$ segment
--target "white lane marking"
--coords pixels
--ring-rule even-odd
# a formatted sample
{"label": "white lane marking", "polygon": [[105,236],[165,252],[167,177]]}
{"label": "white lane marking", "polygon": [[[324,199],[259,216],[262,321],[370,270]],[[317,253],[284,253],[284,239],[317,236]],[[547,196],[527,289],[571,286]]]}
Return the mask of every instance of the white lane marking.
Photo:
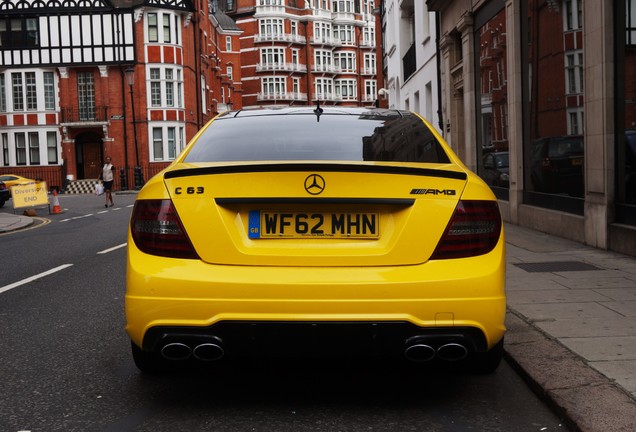
{"label": "white lane marking", "polygon": [[102,251],[96,253],[99,254],[105,254],[121,248],[126,246],[128,244],[124,243],[119,245]]}
{"label": "white lane marking", "polygon": [[69,267],[73,266],[73,264],[65,264],[31,277],[30,277],[9,285],[3,286],[5,287],[0,287],[0,294],[7,291],[17,287],[31,282],[46,276],[65,269]]}
{"label": "white lane marking", "polygon": [[[67,222],[73,220],[79,219],[92,216],[95,215],[92,213],[84,215],[59,220],[59,222]],[[105,210],[97,212],[96,214],[102,214],[107,213],[111,211],[117,211],[123,209],[120,207],[116,207],[118,208],[113,208],[110,210]],[[130,204],[132,205],[127,205],[126,208],[130,208],[134,207],[134,204]]]}
{"label": "white lane marking", "polygon": [[80,216],[77,216],[70,218],[60,220],[60,222],[66,222],[68,221],[80,219],[92,216],[94,215],[91,213],[89,214],[84,215]]}

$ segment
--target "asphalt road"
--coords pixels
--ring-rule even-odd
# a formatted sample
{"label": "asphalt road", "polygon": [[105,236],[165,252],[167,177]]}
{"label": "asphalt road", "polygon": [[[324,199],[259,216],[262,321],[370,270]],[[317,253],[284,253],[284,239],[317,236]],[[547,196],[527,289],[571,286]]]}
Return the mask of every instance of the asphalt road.
{"label": "asphalt road", "polygon": [[[39,210],[42,219],[31,229],[0,236],[0,431],[12,432],[87,431],[123,432],[128,431],[429,431],[567,431],[566,427],[530,390],[505,362],[493,375],[472,375],[446,369],[414,369],[402,363],[380,363],[362,359],[324,362],[286,359],[275,361],[259,359],[231,364],[221,363],[212,368],[186,371],[161,377],[146,376],[137,371],[130,356],[129,342],[124,332],[123,298],[125,276],[126,230],[134,195],[115,196],[116,207],[104,209],[101,196],[60,196],[63,214],[51,215]],[[10,205],[1,211],[11,211]]]}

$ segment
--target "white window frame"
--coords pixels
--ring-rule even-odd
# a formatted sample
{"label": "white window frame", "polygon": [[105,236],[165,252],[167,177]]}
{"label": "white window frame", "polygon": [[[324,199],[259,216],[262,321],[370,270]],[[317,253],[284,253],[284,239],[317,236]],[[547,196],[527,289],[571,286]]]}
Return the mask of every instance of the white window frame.
{"label": "white window frame", "polygon": [[332,0],[332,11],[335,13],[354,13],[355,9],[354,8],[354,0]]}
{"label": "white window frame", "polygon": [[0,112],[7,112],[7,100],[6,89],[7,87],[5,81],[5,73],[0,73]]}
{"label": "white window frame", "polygon": [[10,165],[10,161],[9,138],[9,134],[7,133],[3,133],[1,134],[0,135],[0,139],[2,147],[1,149],[2,153],[1,152],[2,160],[2,166],[8,166]]}
{"label": "white window frame", "polygon": [[582,106],[577,108],[571,108],[567,110],[567,126],[569,135],[582,135],[584,132],[583,126],[584,116],[584,110]]}
{"label": "white window frame", "polygon": [[[146,43],[155,44],[165,44],[176,45],[180,44],[180,33],[179,28],[181,24],[181,17],[176,13],[168,11],[153,11],[151,12],[146,12],[145,15],[144,38]],[[151,23],[156,19],[156,24]]]}
{"label": "white window frame", "polygon": [[281,47],[268,47],[266,48],[261,48],[261,61],[262,65],[271,66],[281,66],[285,64],[285,48]]}
{"label": "white window frame", "polygon": [[332,24],[324,22],[316,21],[318,22],[314,22],[313,28],[314,34],[314,40],[319,43],[328,43],[332,38],[333,31]]}
{"label": "white window frame", "polygon": [[169,162],[174,160],[185,147],[184,138],[184,124],[177,122],[149,122],[149,144],[150,160],[154,162]]}
{"label": "white window frame", "polygon": [[377,61],[376,54],[374,53],[365,53],[364,56],[364,68],[367,70],[371,71],[375,71],[377,68]]}
{"label": "white window frame", "polygon": [[264,18],[259,20],[259,35],[264,36],[280,36],[284,35],[284,19],[280,18]]}
{"label": "white window frame", "polygon": [[54,72],[39,69],[37,70],[25,70],[8,73],[0,73],[0,112],[23,112],[52,111],[56,110],[57,104],[57,82]]}
{"label": "white window frame", "polygon": [[55,110],[57,105],[56,100],[56,86],[55,73],[48,71],[43,71],[43,77],[44,99],[44,110]]}
{"label": "white window frame", "polygon": [[333,52],[329,50],[319,49],[314,49],[314,63],[316,70],[320,70],[325,71],[329,69],[333,64]]}
{"label": "white window frame", "polygon": [[365,95],[365,100],[369,101],[378,99],[377,98],[377,81],[375,80],[366,80],[364,81]]}
{"label": "white window frame", "polygon": [[352,51],[342,51],[334,53],[334,64],[337,69],[341,72],[346,73],[355,73],[357,69],[356,53]]}
{"label": "white window frame", "polygon": [[0,134],[2,148],[1,161],[1,166],[21,166],[19,167],[32,166],[57,165],[61,151],[59,144],[58,132],[56,128],[45,128],[41,129],[29,128],[22,128],[9,133]]}
{"label": "white window frame", "polygon": [[170,64],[165,65],[161,64],[149,64],[147,67],[147,75],[149,78],[147,82],[147,99],[148,106],[154,109],[168,109],[183,108],[183,98],[181,93],[183,88],[181,67]]}
{"label": "white window frame", "polygon": [[565,68],[566,90],[566,94],[571,95],[582,94],[584,90],[583,65],[583,50],[566,51],[565,58]]}
{"label": "white window frame", "polygon": [[11,93],[12,107],[12,111],[16,111],[20,112],[25,111],[25,105],[26,107],[25,99],[24,80],[22,72],[12,72],[10,76],[11,76]]}
{"label": "white window frame", "polygon": [[341,100],[348,101],[358,100],[357,89],[357,79],[336,79],[334,85],[336,97]]}
{"label": "white window frame", "polygon": [[578,30],[582,29],[583,24],[582,11],[583,4],[583,0],[563,0],[563,27],[565,31],[569,31]]}
{"label": "white window frame", "polygon": [[292,91],[294,94],[296,96],[300,94],[300,78],[296,77],[292,78]]}
{"label": "white window frame", "polygon": [[261,91],[264,96],[275,96],[282,95],[286,94],[286,78],[279,76],[272,76],[268,77],[261,77]]}
{"label": "white window frame", "polygon": [[315,99],[324,100],[328,100],[333,99],[334,81],[332,78],[315,78],[314,85],[314,91]]}
{"label": "white window frame", "polygon": [[375,27],[373,26],[365,26],[363,29],[363,40],[366,46],[375,46]]}
{"label": "white window frame", "polygon": [[335,37],[341,44],[346,45],[354,45],[355,41],[355,31],[354,26],[350,25],[335,25],[333,28],[333,33]]}

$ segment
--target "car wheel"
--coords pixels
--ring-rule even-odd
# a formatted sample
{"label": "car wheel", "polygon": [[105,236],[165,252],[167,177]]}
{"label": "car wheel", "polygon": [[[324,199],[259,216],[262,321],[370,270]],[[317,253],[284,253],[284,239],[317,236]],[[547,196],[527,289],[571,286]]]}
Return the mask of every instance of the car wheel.
{"label": "car wheel", "polygon": [[131,349],[134,362],[138,369],[143,372],[149,374],[159,374],[167,372],[172,369],[170,362],[166,360],[156,353],[144,351],[131,341]]}
{"label": "car wheel", "polygon": [[4,205],[6,201],[7,200],[0,200],[0,207],[1,209]]}
{"label": "car wheel", "polygon": [[492,349],[484,353],[480,353],[476,354],[472,364],[471,363],[471,368],[474,373],[481,374],[489,374],[494,372],[500,364],[503,357],[504,338],[502,338]]}

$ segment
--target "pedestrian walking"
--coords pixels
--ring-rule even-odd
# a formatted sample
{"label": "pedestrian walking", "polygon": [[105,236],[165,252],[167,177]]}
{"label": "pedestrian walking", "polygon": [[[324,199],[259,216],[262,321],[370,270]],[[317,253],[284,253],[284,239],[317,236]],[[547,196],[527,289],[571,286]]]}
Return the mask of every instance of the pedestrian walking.
{"label": "pedestrian walking", "polygon": [[105,207],[108,207],[110,201],[110,207],[115,206],[112,197],[112,189],[114,181],[115,166],[111,162],[111,157],[105,157],[105,163],[100,174],[99,179],[103,182],[105,198]]}

